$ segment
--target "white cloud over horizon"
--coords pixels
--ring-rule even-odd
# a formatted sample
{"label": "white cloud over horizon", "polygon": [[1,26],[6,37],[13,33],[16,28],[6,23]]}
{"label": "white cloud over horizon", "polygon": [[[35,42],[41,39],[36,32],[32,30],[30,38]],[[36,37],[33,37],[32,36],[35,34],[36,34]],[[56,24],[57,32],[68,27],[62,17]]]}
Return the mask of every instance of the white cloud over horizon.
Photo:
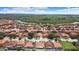
{"label": "white cloud over horizon", "polygon": [[61,8],[56,10],[56,8],[54,11],[52,6],[51,8],[45,7],[25,7],[27,8],[23,7],[12,7],[10,10],[10,6],[9,8],[4,8],[0,10],[0,14],[79,14],[79,7],[72,7],[74,8],[69,7],[62,9]]}

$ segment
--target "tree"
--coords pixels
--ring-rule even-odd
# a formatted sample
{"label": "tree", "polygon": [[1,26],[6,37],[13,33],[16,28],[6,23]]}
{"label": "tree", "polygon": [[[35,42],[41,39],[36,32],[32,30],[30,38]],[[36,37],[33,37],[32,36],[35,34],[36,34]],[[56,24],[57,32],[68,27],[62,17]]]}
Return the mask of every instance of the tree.
{"label": "tree", "polygon": [[34,35],[33,33],[28,33],[28,38],[31,39],[35,36]]}
{"label": "tree", "polygon": [[48,21],[52,19],[45,17],[47,18],[45,18],[41,20]]}
{"label": "tree", "polygon": [[56,35],[54,33],[50,33],[48,36],[48,39],[52,39],[56,38]]}
{"label": "tree", "polygon": [[0,39],[3,39],[5,36],[5,34],[0,32]]}
{"label": "tree", "polygon": [[58,33],[56,31],[52,31],[52,33]]}
{"label": "tree", "polygon": [[21,40],[21,37],[18,39]]}
{"label": "tree", "polygon": [[79,41],[79,38],[76,39]]}
{"label": "tree", "polygon": [[16,37],[16,35],[14,34],[10,34],[9,36],[12,40],[12,38],[15,39]]}

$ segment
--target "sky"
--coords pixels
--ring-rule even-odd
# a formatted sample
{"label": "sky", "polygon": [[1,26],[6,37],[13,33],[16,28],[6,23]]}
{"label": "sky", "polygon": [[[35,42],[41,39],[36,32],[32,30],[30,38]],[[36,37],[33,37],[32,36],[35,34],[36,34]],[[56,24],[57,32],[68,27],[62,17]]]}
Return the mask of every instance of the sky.
{"label": "sky", "polygon": [[0,14],[79,14],[79,7],[0,7]]}

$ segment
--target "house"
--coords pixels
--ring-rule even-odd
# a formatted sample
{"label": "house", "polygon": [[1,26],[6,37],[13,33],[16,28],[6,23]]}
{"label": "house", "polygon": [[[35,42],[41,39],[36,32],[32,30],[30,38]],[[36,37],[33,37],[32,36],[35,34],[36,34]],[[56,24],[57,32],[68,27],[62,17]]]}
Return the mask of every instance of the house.
{"label": "house", "polygon": [[56,50],[60,50],[58,51],[62,50],[62,47],[60,43],[58,42],[53,42],[53,44]]}
{"label": "house", "polygon": [[26,42],[25,47],[32,48],[34,47],[33,42]]}
{"label": "house", "polygon": [[67,39],[71,37],[67,34],[65,33],[60,33],[61,38],[64,38]]}
{"label": "house", "polygon": [[40,33],[35,34],[37,35],[37,38],[40,38],[44,36],[42,35],[44,34]]}
{"label": "house", "polygon": [[49,40],[49,41],[45,43],[47,49],[48,48],[49,50],[49,48],[53,48],[54,46],[52,42],[52,41]]}
{"label": "house", "polygon": [[26,51],[30,51],[35,50],[34,47],[34,43],[29,41],[27,42],[25,42],[25,46],[24,47]]}
{"label": "house", "polygon": [[38,48],[44,48],[45,47],[45,43],[41,41],[39,42],[35,42],[35,47]]}
{"label": "house", "polygon": [[16,44],[20,44],[24,46],[25,46],[25,42],[21,40],[16,41]]}
{"label": "house", "polygon": [[43,38],[47,38],[48,37],[48,33],[46,32],[44,33],[43,34]]}
{"label": "house", "polygon": [[0,40],[0,46],[3,46],[7,41],[8,40]]}
{"label": "house", "polygon": [[41,41],[37,42],[35,42],[35,47],[36,49],[34,50],[39,51],[45,51],[45,42]]}

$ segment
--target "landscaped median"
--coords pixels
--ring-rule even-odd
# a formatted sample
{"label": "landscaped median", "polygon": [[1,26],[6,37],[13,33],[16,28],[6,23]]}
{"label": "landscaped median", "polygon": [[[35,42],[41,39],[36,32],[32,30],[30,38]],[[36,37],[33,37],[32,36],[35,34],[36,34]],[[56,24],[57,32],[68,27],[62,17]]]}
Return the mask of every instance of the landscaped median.
{"label": "landscaped median", "polygon": [[60,41],[60,42],[62,46],[65,51],[77,51],[76,45],[75,47],[72,43],[73,42],[61,41]]}

